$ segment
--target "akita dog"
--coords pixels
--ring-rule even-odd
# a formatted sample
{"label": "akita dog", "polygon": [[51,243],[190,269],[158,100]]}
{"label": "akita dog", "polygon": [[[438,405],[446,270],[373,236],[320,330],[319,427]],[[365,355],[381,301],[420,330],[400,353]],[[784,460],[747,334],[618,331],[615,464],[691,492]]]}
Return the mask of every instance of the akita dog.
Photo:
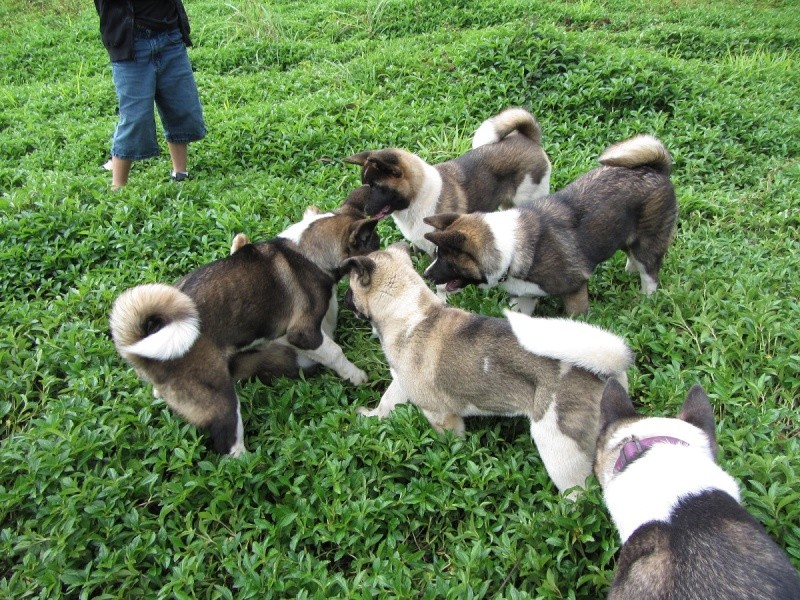
{"label": "akita dog", "polygon": [[561,297],[569,315],[587,312],[589,307],[587,283],[597,265],[621,249],[629,256],[626,270],[640,273],[642,293],[651,294],[656,290],[663,259],[672,240],[677,216],[677,202],[670,178],[671,158],[663,144],[653,136],[641,135],[611,146],[598,159],[603,166],[584,175],[558,192],[524,206],[504,211],[461,215],[458,211],[426,217],[424,222],[437,230],[423,235],[437,247],[436,259],[425,271],[425,276],[451,293],[471,283],[486,287],[503,286],[512,296],[512,305],[531,315],[539,297],[551,295]]}
{"label": "akita dog", "polygon": [[189,422],[209,430],[215,451],[239,456],[245,449],[240,408],[234,387],[235,380],[273,372],[275,357],[285,357],[287,348],[311,361],[327,366],[355,385],[367,381],[366,373],[352,364],[322,325],[335,320],[336,303],[335,288],[339,277],[338,264],[347,257],[375,250],[380,245],[375,229],[378,220],[366,218],[357,208],[367,192],[366,186],[353,192],[344,206],[330,213],[310,214],[269,242],[240,245],[232,255],[199,268],[172,285],[147,284],[131,288],[116,298],[110,317],[112,337],[119,354],[132,365],[142,379],[153,383],[155,395],[163,396],[170,408]]}
{"label": "akita dog", "polygon": [[398,148],[367,151],[345,158],[345,162],[361,165],[361,182],[370,185],[370,195],[365,207],[366,213],[381,218],[391,214],[404,237],[416,247],[432,256],[434,245],[423,236],[434,229],[424,222],[424,218],[441,212],[466,213],[477,211],[493,211],[500,206],[507,207],[523,204],[548,194],[551,169],[550,161],[541,146],[541,131],[538,122],[528,111],[520,108],[510,108],[485,121],[473,135],[473,150],[457,158],[432,166],[415,154]]}
{"label": "akita dog", "polygon": [[715,463],[717,450],[713,410],[703,389],[698,384],[690,390],[678,418],[645,417],[636,412],[625,390],[616,382],[610,379],[602,396],[600,428],[594,470],[603,489],[604,499],[623,543],[609,597],[614,600],[707,600],[712,598],[750,600],[800,599],[800,578],[784,553],[770,538],[759,523],[739,504],[739,489],[734,479]]}
{"label": "akita dog", "polygon": [[492,318],[448,306],[431,291],[413,267],[406,244],[396,244],[385,250],[346,260],[342,268],[350,271],[350,286],[344,301],[359,315],[370,320],[379,337],[393,379],[376,409],[359,411],[366,416],[388,417],[396,405],[409,401],[421,409],[436,431],[450,430],[461,436],[465,428],[463,417],[475,415],[527,416],[530,420],[531,434],[550,477],[561,492],[575,486],[582,486],[592,467],[599,421],[599,402],[606,379],[613,377],[627,383],[626,371],[632,364],[632,352],[621,338],[594,326],[566,319],[536,319],[508,311],[505,318]]}

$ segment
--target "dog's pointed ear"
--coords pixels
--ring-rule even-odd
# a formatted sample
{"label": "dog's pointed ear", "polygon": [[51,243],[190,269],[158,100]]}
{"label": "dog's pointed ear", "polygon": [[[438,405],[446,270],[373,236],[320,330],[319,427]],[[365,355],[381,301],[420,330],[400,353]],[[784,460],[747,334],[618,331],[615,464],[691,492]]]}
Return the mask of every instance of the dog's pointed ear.
{"label": "dog's pointed ear", "polygon": [[632,402],[625,389],[619,381],[613,378],[609,378],[605,385],[601,399],[600,428],[601,432],[620,419],[637,417],[637,414]]}
{"label": "dog's pointed ear", "polygon": [[363,219],[350,224],[349,228],[348,249],[349,253],[354,254],[362,254],[378,250],[380,246],[380,239],[376,231],[376,227],[380,219]]}
{"label": "dog's pointed ear", "polygon": [[466,236],[462,232],[456,231],[435,231],[426,233],[423,235],[427,240],[440,247],[452,248],[458,250],[462,250],[467,240]]}
{"label": "dog's pointed ear", "polygon": [[704,390],[699,384],[695,384],[688,393],[678,417],[679,418],[697,427],[703,431],[709,439],[714,458],[716,459],[717,451],[714,412],[707,395]]}
{"label": "dog's pointed ear", "polygon": [[367,161],[372,153],[369,151],[363,151],[365,152],[358,153],[342,159],[343,162],[363,166]]}
{"label": "dog's pointed ear", "polygon": [[423,218],[424,222],[429,225],[440,231],[444,230],[448,227],[461,216],[461,214],[455,213],[441,213]]}
{"label": "dog's pointed ear", "polygon": [[323,212],[321,209],[315,206],[311,205],[306,208],[303,215],[303,219],[306,219],[310,217],[322,214]]}
{"label": "dog's pointed ear", "polygon": [[358,276],[358,283],[365,287],[371,284],[371,277],[376,266],[373,260],[364,256],[348,258],[339,265],[340,278],[347,276],[355,271]]}

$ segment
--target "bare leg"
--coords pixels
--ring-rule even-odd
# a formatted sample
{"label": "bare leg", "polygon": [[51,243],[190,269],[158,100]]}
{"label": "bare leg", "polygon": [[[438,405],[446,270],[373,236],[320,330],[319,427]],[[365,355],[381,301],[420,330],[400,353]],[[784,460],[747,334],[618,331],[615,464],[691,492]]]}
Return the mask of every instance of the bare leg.
{"label": "bare leg", "polygon": [[173,172],[178,173],[187,173],[187,166],[188,144],[183,143],[181,144],[168,142],[168,147],[171,159],[172,160]]}
{"label": "bare leg", "polygon": [[133,161],[116,157],[112,157],[112,189],[117,190],[126,185],[128,181]]}

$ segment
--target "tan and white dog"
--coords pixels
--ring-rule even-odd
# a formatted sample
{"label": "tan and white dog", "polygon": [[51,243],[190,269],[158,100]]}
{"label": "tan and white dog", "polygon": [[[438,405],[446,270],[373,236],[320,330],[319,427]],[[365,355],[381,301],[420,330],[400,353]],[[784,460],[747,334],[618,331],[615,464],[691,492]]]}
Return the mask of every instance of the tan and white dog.
{"label": "tan and white dog", "polygon": [[541,146],[541,132],[539,124],[529,112],[520,108],[510,108],[487,120],[475,132],[471,151],[455,159],[432,166],[413,153],[397,148],[367,151],[345,158],[345,162],[361,165],[361,182],[370,185],[370,196],[365,207],[366,213],[381,218],[391,214],[404,237],[416,247],[432,255],[435,246],[424,237],[433,228],[424,222],[424,218],[441,212],[464,213],[479,211],[493,211],[501,206],[508,207],[524,204],[549,193],[550,161]]}
{"label": "tan and white dog", "polygon": [[376,409],[359,411],[367,416],[387,417],[398,404],[409,402],[420,408],[436,431],[449,430],[463,435],[465,427],[463,417],[480,415],[525,416],[530,420],[531,434],[550,477],[561,492],[575,486],[583,486],[592,466],[599,421],[599,402],[606,379],[613,377],[627,383],[626,371],[632,364],[632,352],[621,338],[594,326],[567,319],[536,319],[508,311],[505,318],[486,317],[448,306],[431,291],[413,267],[406,244],[394,244],[386,250],[346,260],[342,267],[350,271],[350,286],[344,301],[359,315],[370,320],[379,337],[393,378]]}
{"label": "tan and white dog", "polygon": [[716,462],[717,448],[713,410],[703,389],[698,384],[691,389],[677,418],[647,417],[637,413],[627,393],[617,382],[610,379],[602,396],[600,429],[594,471],[603,489],[604,499],[623,543],[609,597],[613,600],[706,600],[712,598],[731,600],[787,600],[800,598],[800,578],[782,550],[772,541],[763,528],[741,505],[738,484]]}
{"label": "tan and white dog", "polygon": [[424,219],[436,231],[425,234],[426,239],[437,246],[436,260],[425,270],[425,276],[451,293],[471,283],[484,287],[503,286],[512,296],[512,306],[531,315],[539,297],[552,295],[562,298],[567,314],[587,313],[589,307],[587,283],[597,265],[622,249],[629,256],[626,270],[640,273],[642,293],[651,294],[657,289],[663,259],[673,237],[677,215],[677,202],[670,178],[671,158],[663,144],[653,136],[641,135],[611,146],[598,159],[603,166],[584,175],[560,191],[525,206],[503,211],[462,215],[455,212],[435,215]]}
{"label": "tan and white dog", "polygon": [[[354,384],[364,383],[368,376],[346,358],[323,324],[335,322],[336,303],[335,288],[340,277],[338,267],[345,258],[374,250],[380,245],[375,229],[378,220],[365,218],[361,210],[367,186],[354,191],[341,208],[329,213],[307,213],[303,220],[270,241],[257,244],[235,242],[235,253],[199,268],[172,285],[146,284],[126,290],[115,302],[110,317],[111,334],[119,354],[134,367],[141,378],[153,384],[156,395],[163,396],[170,408],[190,423],[208,429],[216,452],[238,455],[245,451],[240,405],[233,385],[237,379],[275,375],[276,358],[284,359],[289,351],[330,368]],[[281,365],[291,366],[288,358]]]}

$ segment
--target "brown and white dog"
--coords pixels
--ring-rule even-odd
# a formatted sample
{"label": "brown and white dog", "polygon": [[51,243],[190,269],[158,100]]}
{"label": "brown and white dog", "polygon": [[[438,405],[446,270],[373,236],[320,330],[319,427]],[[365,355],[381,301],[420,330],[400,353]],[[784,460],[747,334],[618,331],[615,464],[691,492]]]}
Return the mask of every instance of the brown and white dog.
{"label": "brown and white dog", "polygon": [[678,418],[646,417],[636,412],[626,391],[610,379],[601,400],[601,421],[594,471],[603,489],[605,502],[623,543],[609,597],[613,600],[706,600],[711,598],[749,600],[800,599],[800,578],[782,550],[772,541],[763,528],[739,503],[739,489],[734,479],[715,463],[717,450],[713,410],[703,389],[698,384],[690,390]]}
{"label": "brown and white dog", "polygon": [[626,372],[632,362],[632,353],[622,339],[600,328],[568,319],[536,319],[508,311],[505,318],[486,317],[446,305],[426,284],[413,267],[406,244],[394,244],[386,250],[346,260],[342,268],[350,271],[350,286],[344,301],[361,316],[370,320],[379,337],[393,378],[375,410],[360,410],[361,414],[383,418],[391,413],[395,406],[409,401],[421,409],[436,431],[450,430],[462,436],[465,429],[463,417],[480,415],[525,416],[530,420],[531,434],[550,477],[560,491],[582,485],[591,472],[599,423],[600,399],[606,379],[614,377],[627,382]]}
{"label": "brown and white dog", "polygon": [[541,132],[539,124],[529,112],[520,108],[510,108],[485,121],[473,135],[473,150],[455,159],[434,165],[429,164],[413,153],[397,148],[360,152],[343,160],[361,166],[361,182],[370,185],[370,196],[365,207],[367,213],[381,218],[391,214],[404,237],[416,247],[432,255],[435,246],[423,236],[433,229],[424,222],[424,218],[441,212],[464,213],[479,211],[493,211],[500,206],[507,207],[523,204],[548,194],[551,165],[541,146]]}
{"label": "brown and white dog", "polygon": [[424,221],[437,231],[425,234],[426,239],[437,246],[436,260],[424,271],[427,277],[451,293],[471,283],[490,288],[500,285],[512,295],[512,306],[531,315],[539,297],[552,295],[562,298],[567,314],[587,313],[589,307],[587,283],[597,265],[621,249],[629,256],[626,270],[640,273],[642,293],[651,294],[657,289],[663,259],[673,237],[677,215],[677,202],[670,178],[671,158],[663,144],[653,136],[641,135],[609,147],[598,159],[603,166],[584,175],[558,192],[525,206],[499,212],[462,215],[456,212],[428,217]]}
{"label": "brown and white dog", "polygon": [[368,376],[348,360],[323,324],[335,322],[336,303],[335,288],[340,277],[338,267],[343,259],[375,250],[380,244],[375,231],[377,220],[365,218],[360,209],[367,192],[366,186],[355,190],[341,208],[329,213],[314,214],[307,212],[303,220],[268,242],[241,245],[229,256],[201,267],[172,285],[148,284],[128,289],[116,299],[110,317],[112,337],[119,354],[134,367],[141,378],[152,383],[157,396],[163,396],[170,408],[190,423],[209,430],[215,451],[238,456],[245,450],[240,405],[233,386],[237,379],[275,374],[275,360],[290,351],[328,367],[355,385],[365,382]]}

